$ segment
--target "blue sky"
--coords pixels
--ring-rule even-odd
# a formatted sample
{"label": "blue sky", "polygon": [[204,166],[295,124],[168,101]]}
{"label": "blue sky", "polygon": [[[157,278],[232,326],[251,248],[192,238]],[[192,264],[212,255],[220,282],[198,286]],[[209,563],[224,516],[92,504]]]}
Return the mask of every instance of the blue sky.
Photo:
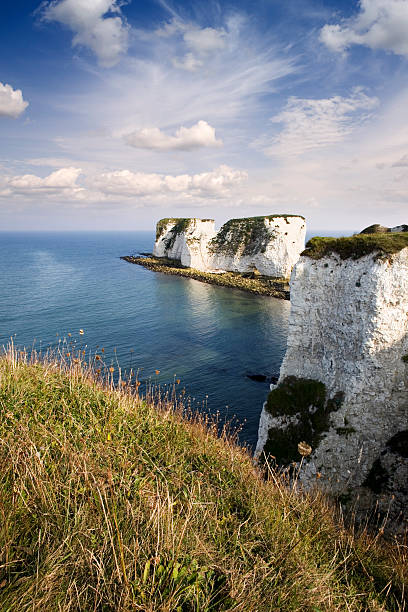
{"label": "blue sky", "polygon": [[231,217],[277,213],[302,213],[313,230],[357,230],[377,221],[390,226],[407,222],[408,176],[408,0],[262,0],[255,2],[191,2],[119,0],[6,0],[2,7],[0,65],[0,229],[152,229],[157,219],[166,216],[214,217],[219,224]]}

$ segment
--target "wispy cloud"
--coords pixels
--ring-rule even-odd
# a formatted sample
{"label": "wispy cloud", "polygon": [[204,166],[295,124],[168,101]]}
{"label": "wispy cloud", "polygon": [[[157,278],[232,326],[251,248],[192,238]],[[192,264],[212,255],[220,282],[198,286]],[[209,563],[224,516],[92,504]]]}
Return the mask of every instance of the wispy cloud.
{"label": "wispy cloud", "polygon": [[[165,36],[155,31],[135,32],[135,37],[143,46],[143,57],[126,57],[115,71],[101,72],[80,96],[67,93],[54,101],[64,113],[92,122],[92,132],[105,132],[104,138],[94,138],[88,133],[77,133],[75,129],[69,134],[61,135],[59,142],[63,145],[63,155],[75,159],[78,150],[90,159],[99,160],[105,165],[126,167],[135,163],[145,171],[153,169],[156,162],[163,168],[165,160],[171,172],[197,165],[194,159],[201,160],[203,169],[225,163],[237,140],[243,138],[243,132],[248,130],[248,139],[254,125],[258,124],[260,115],[265,109],[265,96],[279,91],[281,80],[297,70],[295,60],[266,40],[261,40],[254,34],[251,23],[244,18],[235,16],[224,23],[225,45],[205,55],[205,65],[202,69],[189,73],[174,66],[172,59],[184,56],[184,41],[180,40],[179,25],[176,33],[171,21]],[[152,155],[159,150],[168,152],[167,158],[162,154],[159,162]],[[205,149],[211,156],[211,162],[200,157]],[[222,133],[224,146],[219,148],[220,141],[214,134]],[[182,156],[183,151],[188,152],[194,150],[196,155]],[[189,31],[199,27],[185,24]],[[181,151],[175,162],[174,150]],[[125,147],[125,142],[134,148]],[[206,42],[206,49],[212,46]]]}
{"label": "wispy cloud", "polygon": [[22,91],[19,89],[15,90],[8,84],[4,84],[0,82],[0,116],[13,118],[15,119],[19,117],[24,111],[28,107],[29,103],[23,99]]}
{"label": "wispy cloud", "polygon": [[72,42],[73,46],[81,46],[89,48],[96,56],[101,66],[111,67],[118,63],[121,55],[127,50],[128,42],[128,28],[120,9],[121,4],[119,0],[53,0],[43,4],[40,11],[42,19],[46,21],[55,21],[69,28],[74,34]]}
{"label": "wispy cloud", "polygon": [[354,128],[367,118],[367,111],[372,111],[378,104],[377,98],[367,96],[361,89],[357,88],[350,97],[335,96],[331,98],[321,99],[304,99],[293,97],[289,98],[285,108],[271,119],[272,123],[282,124],[283,128],[277,136],[273,137],[269,145],[266,137],[254,144],[262,148],[267,155],[280,157],[297,156],[341,142],[353,132]]}
{"label": "wispy cloud", "polygon": [[179,56],[173,57],[173,65],[178,68],[184,69],[190,71],[194,71],[202,67],[210,56],[215,53],[223,50],[228,45],[228,32],[222,28],[218,29],[210,27],[201,28],[195,24],[184,22],[179,18],[175,18],[163,27],[155,31],[158,36],[173,39],[178,36],[182,43]]}
{"label": "wispy cloud", "polygon": [[359,5],[360,10],[356,16],[345,20],[340,24],[327,24],[321,29],[320,39],[330,50],[337,52],[343,52],[353,45],[363,45],[373,49],[379,49],[392,52],[399,55],[408,56],[408,2],[404,0],[360,0]]}

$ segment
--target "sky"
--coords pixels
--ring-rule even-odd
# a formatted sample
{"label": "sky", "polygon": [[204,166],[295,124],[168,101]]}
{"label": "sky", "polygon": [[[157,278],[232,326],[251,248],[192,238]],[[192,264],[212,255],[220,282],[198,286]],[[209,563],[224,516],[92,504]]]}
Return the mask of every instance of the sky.
{"label": "sky", "polygon": [[375,222],[391,227],[408,221],[408,0],[256,0],[181,2],[170,0],[3,0],[0,43],[0,230],[151,230],[161,217],[214,217],[218,226],[229,218],[283,213],[304,215],[311,231],[357,231]]}

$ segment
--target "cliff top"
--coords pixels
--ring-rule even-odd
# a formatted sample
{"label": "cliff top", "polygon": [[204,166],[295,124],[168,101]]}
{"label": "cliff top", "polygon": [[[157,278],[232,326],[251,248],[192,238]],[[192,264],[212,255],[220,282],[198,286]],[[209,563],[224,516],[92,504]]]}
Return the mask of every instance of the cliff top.
{"label": "cliff top", "polygon": [[244,221],[254,221],[263,220],[265,219],[272,220],[276,218],[300,218],[304,220],[306,219],[302,215],[288,214],[274,214],[270,215],[262,215],[250,217],[236,218],[230,220],[225,223],[228,223]]}
{"label": "cliff top", "polygon": [[233,255],[242,249],[242,255],[246,256],[265,251],[268,244],[273,238],[273,235],[265,225],[265,220],[272,220],[278,218],[284,218],[289,225],[288,218],[298,218],[305,219],[301,215],[281,214],[272,215],[249,217],[232,219],[223,224],[215,237],[211,240],[210,245],[211,251],[226,255]]}
{"label": "cliff top", "polygon": [[224,432],[217,438],[217,423],[210,424],[208,417],[190,416],[176,393],[155,395],[147,388],[142,397],[135,379],[116,383],[101,354],[86,364],[81,351],[65,345],[60,362],[51,355],[42,362],[23,351],[11,349],[0,361],[0,462],[1,466],[0,501],[3,528],[0,533],[0,551],[4,551],[1,571],[0,609],[88,610],[103,609],[124,612],[131,609],[158,610],[259,610],[298,609],[341,610],[374,609],[401,610],[406,569],[402,547],[387,547],[380,537],[359,536],[339,525],[329,503],[320,495],[300,495],[273,472],[267,480],[246,451]]}
{"label": "cliff top", "polygon": [[[168,223],[174,223],[175,225],[172,231],[178,234],[185,230],[193,219],[204,222],[214,222],[214,219],[201,219],[193,217],[194,218],[164,218],[159,220],[156,225],[156,240],[160,237]],[[238,226],[243,223],[255,224],[266,219],[271,220],[278,218],[300,218],[305,220],[304,216],[291,214],[274,214],[271,215],[248,217],[232,219],[226,222],[221,229],[228,224],[229,228],[232,229],[236,226]]]}
{"label": "cliff top", "polygon": [[400,251],[408,246],[408,233],[404,232],[398,233],[387,233],[359,234],[349,237],[334,238],[328,237],[315,237],[308,241],[306,248],[301,255],[317,260],[335,253],[339,255],[343,260],[348,259],[352,259],[356,260],[370,254],[375,254],[378,258],[392,255]]}
{"label": "cliff top", "polygon": [[175,225],[172,230],[176,235],[186,230],[191,221],[196,220],[203,222],[214,222],[214,219],[185,218],[163,218],[157,222],[156,227],[156,240],[161,236],[164,230],[169,223],[174,223]]}
{"label": "cliff top", "polygon": [[398,226],[390,228],[390,227],[383,226],[379,224],[374,224],[367,227],[360,232],[362,234],[388,233],[393,232],[408,232],[408,225],[405,224]]}

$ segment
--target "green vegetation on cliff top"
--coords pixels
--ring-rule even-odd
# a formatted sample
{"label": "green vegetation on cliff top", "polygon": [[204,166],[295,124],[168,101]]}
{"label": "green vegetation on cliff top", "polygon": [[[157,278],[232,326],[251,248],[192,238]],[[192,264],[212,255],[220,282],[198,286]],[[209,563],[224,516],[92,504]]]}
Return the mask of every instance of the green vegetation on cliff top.
{"label": "green vegetation on cliff top", "polygon": [[[209,246],[211,251],[227,255],[233,255],[241,250],[243,255],[251,255],[260,252],[264,252],[268,243],[272,238],[271,234],[265,226],[264,219],[271,220],[278,218],[283,218],[287,219],[296,217],[305,218],[299,215],[283,214],[276,214],[272,215],[232,219],[226,222],[220,229],[217,234],[210,242]],[[156,225],[156,240],[158,240],[170,222],[174,224],[169,233],[172,234],[167,238],[165,243],[166,249],[171,249],[177,236],[188,228],[192,218],[165,218],[158,221]],[[200,221],[214,221],[211,219],[203,219]]]}
{"label": "green vegetation on cliff top", "polygon": [[[157,222],[156,227],[156,240],[158,240],[163,233],[165,229],[170,222],[175,224],[171,231],[174,236],[185,231],[193,218],[163,218]],[[201,219],[202,222],[215,221],[212,219]]]}
{"label": "green vegetation on cliff top", "polygon": [[[64,352],[58,361],[29,359],[26,354],[12,350],[0,360],[0,557],[0,611],[92,611],[119,612],[138,610],[147,612],[284,611],[403,610],[407,578],[406,548],[364,534],[358,535],[342,527],[332,507],[321,494],[303,495],[288,487],[270,470],[267,480],[246,451],[225,433],[217,438],[216,427],[197,417],[187,418],[185,408],[171,391],[171,398],[149,391],[142,399],[137,382],[122,381],[114,385],[111,371],[104,383],[92,366],[81,365],[82,353]],[[101,356],[94,356],[96,366],[102,363]]]}
{"label": "green vegetation on cliff top", "polygon": [[212,252],[228,256],[233,256],[239,251],[241,255],[248,256],[265,252],[267,245],[273,238],[273,233],[265,226],[265,220],[273,220],[276,218],[282,218],[286,219],[299,217],[305,219],[299,215],[279,214],[273,215],[232,219],[223,224],[217,234],[209,243],[209,248]]}
{"label": "green vegetation on cliff top", "polygon": [[389,233],[359,234],[349,237],[334,238],[326,237],[315,237],[308,241],[302,255],[317,260],[335,253],[339,255],[341,259],[352,259],[356,260],[370,254],[374,254],[376,258],[386,257],[395,254],[408,246],[408,233],[403,232],[399,233]]}

